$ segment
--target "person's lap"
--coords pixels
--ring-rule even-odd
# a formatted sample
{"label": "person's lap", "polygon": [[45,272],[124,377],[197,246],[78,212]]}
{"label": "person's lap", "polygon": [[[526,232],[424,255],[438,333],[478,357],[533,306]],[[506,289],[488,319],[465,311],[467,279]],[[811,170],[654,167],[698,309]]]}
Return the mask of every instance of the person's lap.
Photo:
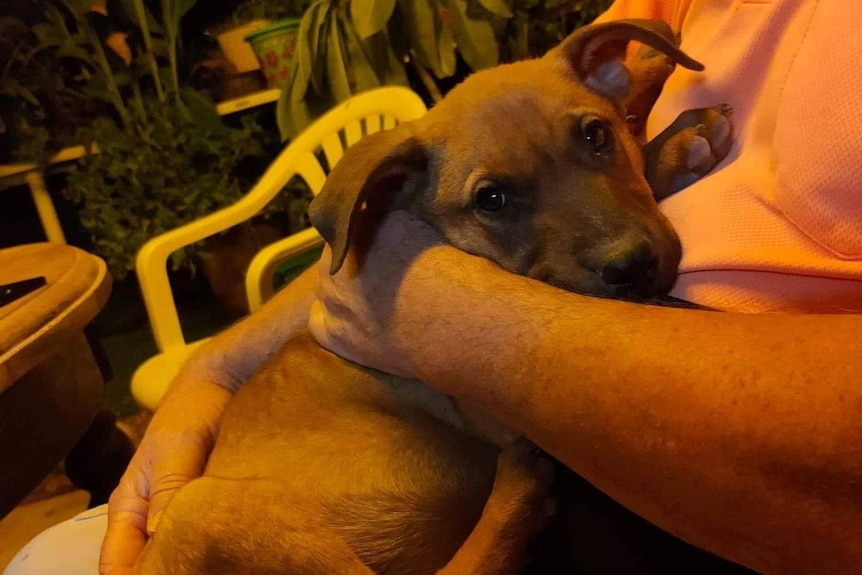
{"label": "person's lap", "polygon": [[107,504],[86,511],[41,533],[22,548],[5,569],[2,575],[98,575],[99,553],[107,525]]}

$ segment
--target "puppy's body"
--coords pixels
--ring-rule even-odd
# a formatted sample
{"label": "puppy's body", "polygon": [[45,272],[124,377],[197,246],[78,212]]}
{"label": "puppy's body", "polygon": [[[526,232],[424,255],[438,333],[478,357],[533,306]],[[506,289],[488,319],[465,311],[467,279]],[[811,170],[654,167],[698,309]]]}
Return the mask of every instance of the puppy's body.
{"label": "puppy's body", "polygon": [[[238,393],[230,403],[204,477],[182,488],[170,503],[138,566],[141,574],[279,573],[284,575],[389,574],[505,575],[517,572],[526,539],[540,526],[547,486],[533,461],[508,449],[504,452],[460,428],[462,420],[447,399],[417,384],[355,366],[321,349],[305,334],[291,340]],[[471,76],[420,120],[366,137],[349,149],[310,208],[311,219],[332,248],[332,273],[341,267],[360,220],[389,210],[406,209],[431,224],[453,246],[491,260],[511,271],[572,290],[601,296],[646,298],[664,293],[672,286],[680,256],[679,240],[658,209],[644,174],[644,158],[627,125],[624,100],[629,91],[628,73],[619,61],[630,38],[643,41],[691,68],[699,65],[676,49],[671,29],[657,22],[630,21],[584,28],[543,59],[510,65]],[[654,152],[662,181],[674,183],[688,176],[689,141],[705,136],[701,125],[676,127],[686,138],[670,138]],[[723,114],[714,114],[713,122],[727,121]],[[713,150],[722,142],[704,141]]]}
{"label": "puppy's body", "polygon": [[417,383],[355,366],[320,348],[307,333],[291,340],[235,395],[225,412],[218,442],[203,476],[182,489],[162,517],[158,535],[144,553],[142,573],[313,573],[310,564],[328,559],[331,547],[323,542],[337,536],[375,573],[433,574],[449,561],[479,519],[494,480],[498,449],[458,428],[458,417],[446,398]]}

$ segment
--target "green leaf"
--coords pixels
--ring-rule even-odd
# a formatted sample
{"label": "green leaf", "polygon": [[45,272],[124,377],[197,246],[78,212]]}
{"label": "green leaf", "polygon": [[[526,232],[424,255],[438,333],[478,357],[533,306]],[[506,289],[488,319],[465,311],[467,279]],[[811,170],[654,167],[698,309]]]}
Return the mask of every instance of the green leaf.
{"label": "green leaf", "polygon": [[438,78],[448,78],[455,74],[457,65],[455,52],[456,46],[451,28],[441,22],[439,16],[436,16],[437,34],[437,44],[438,58],[437,67],[435,72]]}
{"label": "green leaf", "polygon": [[357,32],[362,39],[368,38],[379,32],[384,28],[391,17],[395,6],[395,0],[351,0],[349,4],[351,18]]}
{"label": "green leaf", "polygon": [[40,103],[36,96],[28,88],[16,81],[8,79],[3,87],[3,93],[13,97],[18,97],[22,98],[32,105],[38,107],[40,106]]}
{"label": "green leaf", "polygon": [[459,51],[467,64],[475,70],[479,70],[496,66],[499,62],[499,48],[492,25],[488,20],[468,18],[467,13],[467,0],[449,0],[449,4],[454,37]]}
{"label": "green leaf", "polygon": [[346,33],[345,44],[349,66],[348,70],[352,79],[351,86],[356,93],[375,88],[380,86],[385,75],[385,53],[383,54],[382,73],[378,73],[375,65],[380,58],[380,54],[374,54],[377,50],[379,43],[371,41],[379,36],[377,35],[363,41],[352,27],[345,25],[344,29]]}
{"label": "green leaf", "polygon": [[179,23],[179,20],[195,5],[197,0],[166,0],[174,3],[175,10],[174,12],[177,18],[176,22]]}
{"label": "green leaf", "polygon": [[39,41],[40,47],[55,46],[60,45],[66,41],[66,37],[53,25],[45,22],[35,24],[31,27],[31,31]]}
{"label": "green leaf", "polygon": [[92,2],[89,0],[60,0],[63,5],[67,8],[72,15],[79,18],[83,16],[92,9]]}
{"label": "green leaf", "polygon": [[[295,80],[296,84],[295,92],[304,96],[307,90],[308,83],[313,77],[315,73],[317,45],[321,16],[328,12],[328,0],[316,0],[302,16],[298,30],[297,53],[298,62],[292,73],[297,76]],[[320,93],[320,87],[318,82],[314,88]]]}
{"label": "green leaf", "polygon": [[212,101],[201,93],[191,89],[182,89],[179,95],[182,102],[186,107],[194,124],[203,129],[213,132],[219,132],[223,133],[229,130],[218,114]]}
{"label": "green leaf", "polygon": [[435,75],[439,73],[437,52],[438,42],[435,21],[438,17],[430,4],[436,0],[398,0],[400,9],[403,14],[404,20],[411,49],[419,64],[434,71]]}
{"label": "green leaf", "polygon": [[74,58],[87,63],[92,63],[94,58],[85,50],[77,46],[67,44],[59,48],[55,54],[57,58]]}
{"label": "green leaf", "polygon": [[502,18],[511,18],[513,15],[512,9],[506,0],[478,0],[480,5],[493,14]]}
{"label": "green leaf", "polygon": [[[137,0],[119,0],[124,13],[138,28],[142,28],[139,16],[138,11],[135,5]],[[149,33],[163,34],[162,27],[149,9],[144,5],[144,10],[146,17],[146,23]]]}
{"label": "green leaf", "polygon": [[156,56],[164,58],[167,58],[169,53],[169,47],[167,41],[161,38],[153,38],[151,48],[152,46],[152,53]]}
{"label": "green leaf", "polygon": [[311,28],[309,32],[311,36],[309,44],[312,60],[312,64],[310,80],[315,90],[318,94],[324,93],[324,83],[326,75],[326,61],[325,56],[327,51],[326,46],[322,39],[325,39],[328,32],[329,32],[331,19],[329,17],[332,6],[330,0],[322,0],[322,5],[318,10],[311,24]]}
{"label": "green leaf", "polygon": [[385,33],[389,47],[392,49],[397,59],[403,63],[408,56],[410,51],[408,30],[406,29],[405,16],[403,9],[398,4],[398,9],[394,11],[392,16],[387,24]]}
{"label": "green leaf", "polygon": [[316,97],[311,100],[305,99],[305,92],[299,92],[293,74],[287,88],[283,90],[277,106],[276,115],[279,131],[283,141],[294,138],[306,128],[320,114],[333,105],[329,97]]}
{"label": "green leaf", "polygon": [[327,43],[326,62],[327,60],[327,73],[329,80],[329,84],[333,98],[337,102],[341,102],[349,99],[352,94],[345,59],[339,24],[336,12],[332,12]]}

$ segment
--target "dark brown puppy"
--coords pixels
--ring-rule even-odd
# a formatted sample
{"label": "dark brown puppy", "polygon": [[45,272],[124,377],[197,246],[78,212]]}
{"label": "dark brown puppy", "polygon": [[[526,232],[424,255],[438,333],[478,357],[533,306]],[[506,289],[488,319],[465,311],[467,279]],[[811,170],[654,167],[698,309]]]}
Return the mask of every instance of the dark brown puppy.
{"label": "dark brown puppy", "polygon": [[[548,479],[541,463],[523,440],[501,453],[490,437],[479,437],[448,398],[414,382],[355,366],[323,350],[306,335],[294,338],[242,388],[228,406],[216,446],[203,477],[182,488],[169,505],[138,566],[141,574],[229,573],[332,574],[362,573],[417,574],[435,573],[500,575],[517,572],[525,542],[547,519]],[[332,172],[309,214],[333,250],[333,273],[342,265],[362,211],[367,215],[403,208],[432,224],[453,246],[490,259],[509,270],[577,291],[603,296],[646,297],[666,292],[674,282],[681,251],[677,237],[658,210],[644,172],[644,156],[627,128],[625,100],[629,92],[629,73],[620,61],[633,38],[694,69],[700,66],[678,50],[668,26],[654,21],[627,21],[583,28],[542,59],[503,66],[471,76],[422,119],[366,138],[350,149]],[[672,168],[689,172],[687,164]]]}

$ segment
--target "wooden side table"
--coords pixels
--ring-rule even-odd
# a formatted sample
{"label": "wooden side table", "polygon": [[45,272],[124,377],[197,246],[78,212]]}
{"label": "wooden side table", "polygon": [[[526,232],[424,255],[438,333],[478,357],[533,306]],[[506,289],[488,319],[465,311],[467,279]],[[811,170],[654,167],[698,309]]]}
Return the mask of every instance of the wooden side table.
{"label": "wooden side table", "polygon": [[46,285],[0,308],[0,517],[4,516],[40,482],[75,446],[91,425],[101,403],[103,392],[102,375],[84,332],[85,328],[106,303],[112,285],[103,260],[76,248],[64,244],[43,243],[26,245],[0,250],[0,285],[40,276],[47,278]]}

